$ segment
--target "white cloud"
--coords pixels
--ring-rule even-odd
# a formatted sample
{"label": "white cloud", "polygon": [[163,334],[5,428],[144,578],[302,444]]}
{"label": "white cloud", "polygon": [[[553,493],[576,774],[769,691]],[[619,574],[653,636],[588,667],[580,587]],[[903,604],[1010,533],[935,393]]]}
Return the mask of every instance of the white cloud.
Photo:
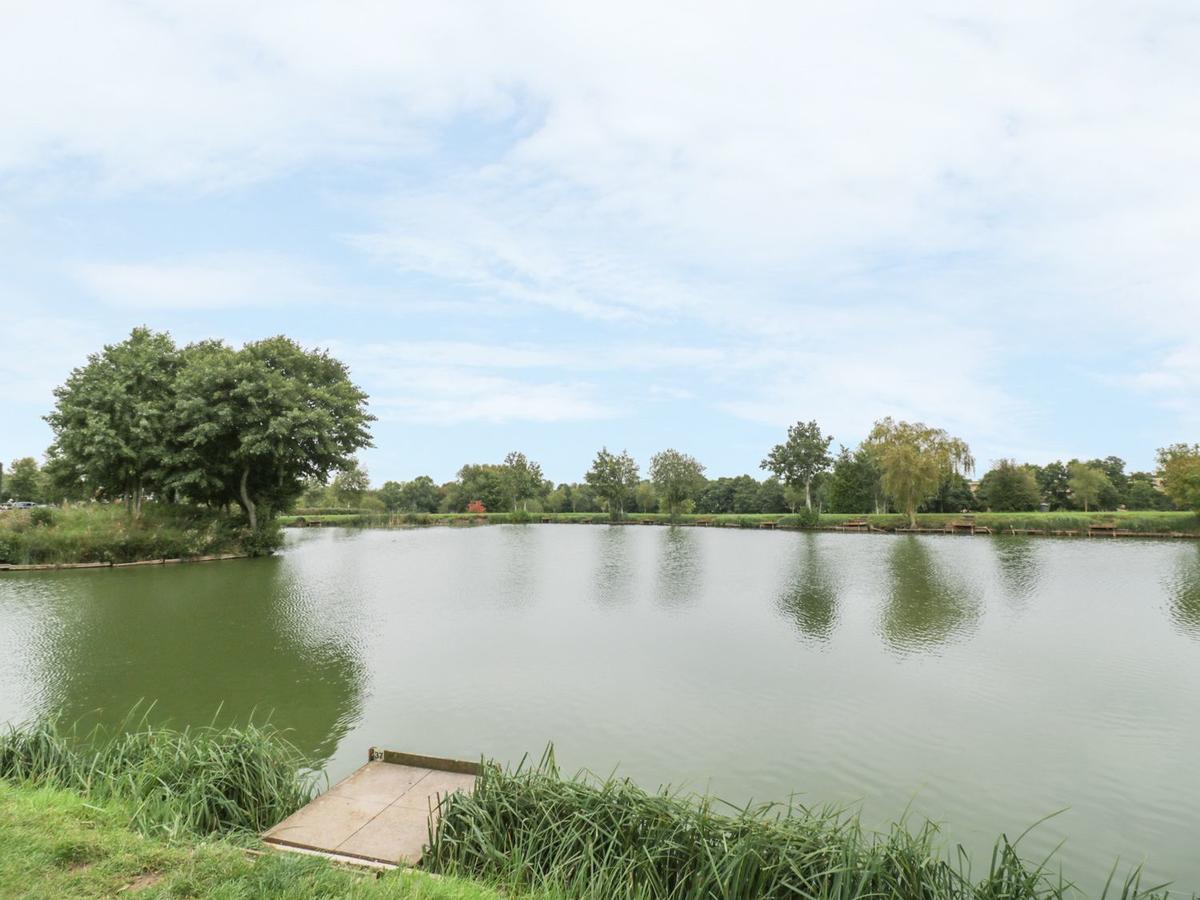
{"label": "white cloud", "polygon": [[212,310],[252,306],[279,306],[315,300],[325,295],[319,284],[319,275],[309,267],[286,259],[242,254],[232,254],[187,261],[141,263],[84,262],[76,267],[77,278],[90,293],[117,307],[165,310]]}
{"label": "white cloud", "polygon": [[385,386],[372,397],[372,408],[382,418],[432,425],[453,425],[471,422],[499,424],[514,422],[560,422],[587,421],[614,417],[615,411],[597,399],[593,386],[580,383],[533,383],[491,375],[478,374],[457,369],[416,367],[407,369],[397,368],[367,376],[374,383],[382,382]]}
{"label": "white cloud", "polygon": [[[405,277],[422,276],[485,312],[525,309],[628,332],[615,346],[646,349],[648,329],[664,335],[663,372],[701,371],[713,402],[755,421],[784,422],[803,409],[825,409],[848,425],[891,412],[1030,445],[1029,424],[1048,396],[1015,397],[1001,385],[1004,356],[1082,357],[1098,348],[1163,346],[1163,361],[1138,381],[1177,405],[1197,391],[1190,337],[1200,325],[1200,257],[1190,250],[1200,207],[1200,107],[1195,103],[1197,22],[1192,3],[1021,2],[970,6],[939,0],[915,4],[558,4],[545,2],[346,5],[278,0],[127,4],[114,2],[9,4],[0,38],[0,168],[8,191],[68,172],[113,194],[162,186],[207,189],[349,163],[386,165],[361,228],[345,240]],[[538,344],[506,346],[479,365],[468,341],[419,347],[391,347],[398,385],[396,414],[427,419],[466,414],[492,420],[606,415],[613,404],[583,372],[604,372],[603,343],[582,361]],[[250,257],[85,265],[79,274],[93,291],[114,304],[206,309],[304,296],[313,278],[284,261]],[[426,377],[411,349],[434,354]]]}

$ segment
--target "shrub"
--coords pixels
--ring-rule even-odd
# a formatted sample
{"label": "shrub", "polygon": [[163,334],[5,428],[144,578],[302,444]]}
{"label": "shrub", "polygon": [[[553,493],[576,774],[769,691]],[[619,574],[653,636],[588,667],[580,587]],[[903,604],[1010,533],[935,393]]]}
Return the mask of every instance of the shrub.
{"label": "shrub", "polygon": [[819,526],[821,521],[821,514],[815,509],[811,509],[806,507],[799,510],[793,517],[795,524],[805,528],[810,528]]}
{"label": "shrub", "polygon": [[31,524],[35,526],[46,527],[53,526],[55,518],[52,510],[48,508],[39,507],[31,510],[29,516]]}
{"label": "shrub", "polygon": [[239,536],[238,542],[243,552],[252,557],[267,556],[279,549],[283,544],[283,534],[282,529],[276,521],[261,523],[257,531],[244,530]]}

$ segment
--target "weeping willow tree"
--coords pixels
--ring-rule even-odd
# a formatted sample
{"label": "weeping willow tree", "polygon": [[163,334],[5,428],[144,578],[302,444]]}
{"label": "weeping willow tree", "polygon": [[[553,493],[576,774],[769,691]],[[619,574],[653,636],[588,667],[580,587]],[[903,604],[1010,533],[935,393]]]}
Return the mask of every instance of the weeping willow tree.
{"label": "weeping willow tree", "polygon": [[967,442],[949,435],[946,431],[919,423],[898,422],[888,417],[877,422],[864,445],[877,461],[881,472],[881,483],[883,491],[899,510],[903,510],[911,528],[916,526],[916,510],[921,503],[936,495],[944,478],[951,474],[969,475],[975,467]]}

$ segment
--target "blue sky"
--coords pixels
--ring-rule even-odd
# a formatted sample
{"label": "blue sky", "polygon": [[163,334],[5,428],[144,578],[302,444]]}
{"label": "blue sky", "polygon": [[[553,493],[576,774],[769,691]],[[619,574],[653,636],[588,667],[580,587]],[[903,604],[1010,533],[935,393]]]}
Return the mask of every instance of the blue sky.
{"label": "blue sky", "polygon": [[1149,469],[1157,446],[1200,439],[1200,177],[1200,20],[1192,3],[834,4],[596,4],[54,3],[15,1],[0,12],[0,459],[42,453],[52,388],[89,353],[143,323],[186,341],[218,336],[236,343],[280,332],[336,352],[371,396],[377,446],[362,455],[373,479],[451,478],[459,465],[524,450],[555,480],[578,480],[598,447],[627,448],[641,460],[669,445],[697,455],[713,476],[751,471],[791,421],[815,418],[841,443],[856,444],[882,415],[924,420],[967,439],[983,469],[1002,456],[1033,461],[1114,454]]}

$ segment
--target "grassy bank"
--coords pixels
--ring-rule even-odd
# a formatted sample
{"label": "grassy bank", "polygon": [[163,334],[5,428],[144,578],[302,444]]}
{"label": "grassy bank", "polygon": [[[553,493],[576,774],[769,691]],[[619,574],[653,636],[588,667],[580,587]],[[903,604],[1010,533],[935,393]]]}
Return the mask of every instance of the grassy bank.
{"label": "grassy bank", "polygon": [[280,544],[276,526],[269,524],[253,535],[232,517],[204,509],[164,504],[146,504],[141,517],[134,521],[119,504],[95,504],[76,507],[0,511],[0,564],[28,565],[33,564],[118,563],[226,554],[255,555],[269,552]]}
{"label": "grassy bank", "polygon": [[[864,831],[854,816],[791,807],[765,806],[722,814],[711,799],[646,792],[625,780],[562,779],[549,757],[536,769],[511,772],[489,769],[478,781],[473,796],[454,795],[447,803],[426,863],[433,871],[486,879],[517,889],[543,890],[569,898],[658,898],[875,898],[953,900],[1049,900],[1082,896],[1046,865],[1029,864],[1018,855],[1018,842],[1001,836],[990,859],[974,869],[962,850],[948,857],[940,846],[937,831],[931,824],[914,831],[898,824],[883,836]],[[1123,880],[1113,879],[1103,897],[1127,899],[1169,896],[1162,888],[1143,889],[1136,871]]]}
{"label": "grassy bank", "polygon": [[132,730],[79,735],[40,722],[0,733],[0,897],[109,897],[128,890],[147,897],[397,897],[436,900],[498,900],[499,895],[485,885],[412,873],[391,873],[380,879],[338,868],[316,858],[262,853],[257,834],[310,800],[316,783],[298,751],[273,729],[256,726],[175,730],[131,724]]}
{"label": "grassy bank", "polygon": [[[134,888],[146,896],[295,897],[555,898],[671,898],[893,898],[897,900],[1050,900],[1082,896],[1047,868],[1022,859],[1018,842],[1001,837],[992,856],[973,869],[964,852],[947,853],[934,826],[894,825],[886,835],[867,832],[853,815],[776,805],[724,812],[715,800],[641,789],[623,779],[562,778],[549,754],[538,767],[507,771],[488,765],[471,795],[448,798],[423,866],[434,875],[395,873],[376,879],[332,867],[320,859],[262,854],[256,833],[304,804],[315,786],[296,750],[278,732],[254,726],[182,731],[144,727],[81,736],[39,723],[0,734],[0,896],[109,896]],[[1105,898],[1168,897],[1163,889],[1142,888],[1136,871],[1112,882]]]}
{"label": "grassy bank", "polygon": [[100,898],[132,895],[137,897],[308,898],[406,898],[410,900],[500,900],[501,894],[478,883],[429,876],[419,872],[390,872],[381,878],[337,868],[319,859],[288,854],[249,854],[245,849],[251,842],[224,838],[168,839],[140,832],[129,823],[136,817],[136,807],[111,800],[98,802],[62,788],[0,781],[0,898]]}
{"label": "grassy bank", "polygon": [[[1028,530],[1047,533],[1074,531],[1086,532],[1090,525],[1115,524],[1119,530],[1143,534],[1179,534],[1200,535],[1200,516],[1190,512],[1121,511],[1090,513],[1072,512],[974,513],[974,522],[997,533]],[[609,517],[601,513],[541,513],[523,514],[495,513],[393,514],[340,513],[279,517],[282,525],[334,525],[346,527],[413,527],[439,525],[505,524],[514,522],[587,523],[606,523]],[[689,515],[677,516],[675,522],[686,525],[709,524],[719,527],[758,528],[768,523],[794,528],[814,527],[802,516],[785,514]],[[850,521],[866,521],[874,528],[888,531],[907,527],[907,520],[899,514],[870,515],[822,514],[816,528],[832,528]],[[941,529],[963,517],[959,514],[922,514],[917,517],[919,528]],[[671,520],[665,513],[627,514],[625,524],[668,524]]]}

